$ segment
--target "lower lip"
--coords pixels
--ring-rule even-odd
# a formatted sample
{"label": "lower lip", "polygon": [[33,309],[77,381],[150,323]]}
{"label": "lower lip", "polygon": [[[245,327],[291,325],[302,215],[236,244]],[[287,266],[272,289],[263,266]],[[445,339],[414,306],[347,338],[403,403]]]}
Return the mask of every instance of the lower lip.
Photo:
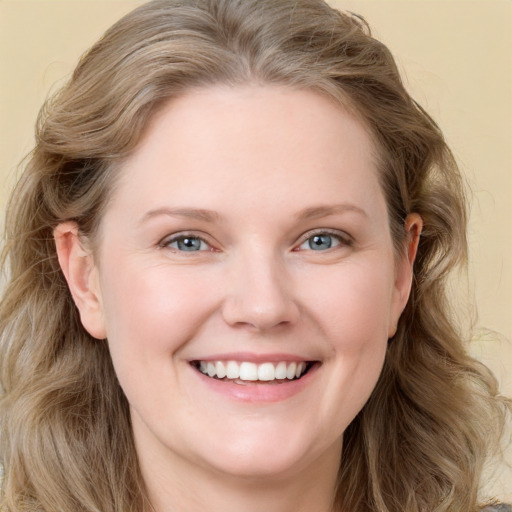
{"label": "lower lip", "polygon": [[311,381],[314,377],[319,366],[318,364],[314,364],[305,375],[298,379],[276,383],[274,380],[270,383],[249,381],[245,384],[241,384],[231,381],[212,378],[202,373],[194,367],[192,369],[199,379],[211,389],[215,392],[226,396],[232,399],[247,402],[279,402],[290,398],[300,393]]}

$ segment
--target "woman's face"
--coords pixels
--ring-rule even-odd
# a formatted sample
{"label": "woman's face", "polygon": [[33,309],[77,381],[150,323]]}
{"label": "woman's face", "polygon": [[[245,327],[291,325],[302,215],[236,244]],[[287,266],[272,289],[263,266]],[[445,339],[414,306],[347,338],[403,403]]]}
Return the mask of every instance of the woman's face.
{"label": "woman's face", "polygon": [[117,375],[130,404],[135,440],[142,463],[186,465],[238,475],[287,475],[321,464],[338,467],[343,432],[368,399],[381,371],[389,335],[393,334],[409,292],[411,265],[407,255],[398,259],[394,253],[384,195],[379,184],[373,144],[362,125],[334,102],[313,92],[274,86],[215,87],[196,90],[170,102],[155,116],[136,152],[127,160],[100,227],[99,247],[87,280],[98,309],[82,307],[83,324],[97,337],[107,337]]}

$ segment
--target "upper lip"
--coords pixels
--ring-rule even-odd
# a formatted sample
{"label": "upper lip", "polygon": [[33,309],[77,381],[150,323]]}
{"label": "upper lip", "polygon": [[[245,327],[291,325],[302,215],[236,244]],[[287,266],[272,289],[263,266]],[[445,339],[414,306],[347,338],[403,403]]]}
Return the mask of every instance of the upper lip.
{"label": "upper lip", "polygon": [[233,352],[229,353],[222,353],[205,356],[201,356],[196,358],[190,359],[190,362],[195,361],[233,361],[258,363],[273,362],[304,362],[313,361],[316,359],[288,353],[261,353],[261,354],[250,352]]}

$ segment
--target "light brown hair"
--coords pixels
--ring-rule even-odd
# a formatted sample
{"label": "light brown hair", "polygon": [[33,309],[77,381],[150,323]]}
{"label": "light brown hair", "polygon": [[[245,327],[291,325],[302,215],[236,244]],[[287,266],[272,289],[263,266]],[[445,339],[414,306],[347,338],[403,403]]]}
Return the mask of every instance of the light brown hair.
{"label": "light brown hair", "polygon": [[359,117],[371,133],[379,152],[381,181],[385,193],[396,251],[404,250],[404,219],[410,211],[421,214],[425,227],[420,241],[411,296],[388,350],[384,368],[371,398],[345,432],[335,509],[354,512],[471,512],[477,509],[477,494],[483,463],[502,427],[510,404],[499,396],[495,379],[483,366],[468,356],[452,319],[445,288],[447,273],[466,258],[466,209],[461,175],[437,125],[406,92],[389,49],[373,38],[363,19],[334,10],[320,0],[157,0],[144,5],[116,23],[79,63],[69,83],[42,108],[37,127],[37,143],[8,208],[3,260],[9,279],[0,307],[1,456],[6,469],[0,504],[6,512],[56,511],[119,512],[151,510],[139,472],[132,438],[128,405],[114,373],[106,340],[94,340],[84,329],[57,261],[52,231],[61,221],[75,220],[84,236],[93,239],[124,159],[133,152],[146,125],[160,105],[192,88],[221,83],[233,85],[249,83],[277,84],[314,90],[334,98]]}

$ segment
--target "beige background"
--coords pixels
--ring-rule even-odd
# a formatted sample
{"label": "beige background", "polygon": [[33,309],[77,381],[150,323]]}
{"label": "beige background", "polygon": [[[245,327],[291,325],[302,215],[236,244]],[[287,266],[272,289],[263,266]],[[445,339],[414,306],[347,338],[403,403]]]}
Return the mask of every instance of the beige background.
{"label": "beige background", "polygon": [[[492,367],[500,378],[505,392],[512,396],[512,187],[512,2],[508,0],[393,0],[330,0],[333,5],[362,14],[370,23],[376,36],[392,49],[404,74],[406,84],[415,97],[439,122],[466,175],[472,191],[469,280],[454,280],[456,302],[469,305],[460,308],[462,321],[477,326],[475,353]],[[0,212],[4,209],[6,197],[17,173],[17,164],[32,147],[34,122],[38,109],[49,91],[54,90],[71,72],[80,54],[88,48],[112,22],[142,2],[133,0],[0,0]],[[488,491],[512,502],[512,472],[501,466],[489,487]],[[473,303],[478,305],[478,318],[475,314]]]}

